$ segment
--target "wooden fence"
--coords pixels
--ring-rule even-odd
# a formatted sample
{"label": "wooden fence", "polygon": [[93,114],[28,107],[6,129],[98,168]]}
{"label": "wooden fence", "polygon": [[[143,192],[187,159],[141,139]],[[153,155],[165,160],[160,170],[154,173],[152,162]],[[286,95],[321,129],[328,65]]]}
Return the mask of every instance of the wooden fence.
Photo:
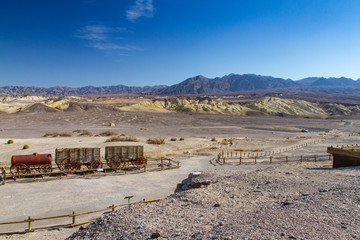
{"label": "wooden fence", "polygon": [[23,174],[17,174],[17,177],[12,176],[9,170],[5,170],[4,168],[0,169],[0,183],[4,184],[9,183],[25,181],[40,181],[53,180],[72,177],[79,177],[100,176],[104,176],[112,174],[131,174],[144,172],[151,171],[158,171],[176,168],[180,168],[180,161],[175,161],[169,158],[162,158],[156,159],[148,159],[146,164],[144,164],[143,168],[137,169],[128,170],[124,169],[120,170],[114,170],[110,168],[92,169],[85,169],[66,171],[56,171],[44,173],[34,172]]}
{"label": "wooden fence", "polygon": [[[52,229],[56,228],[69,227],[74,227],[92,222],[96,220],[90,220],[82,222],[77,222],[75,217],[88,215],[100,212],[104,212],[108,210],[115,211],[116,208],[134,204],[155,202],[160,200],[163,198],[159,198],[161,199],[146,200],[122,204],[114,205],[114,204],[110,206],[105,208],[92,211],[84,212],[80,213],[76,213],[73,210],[72,213],[62,215],[46,217],[33,218],[30,216],[24,220],[8,222],[0,222],[0,226],[3,225],[17,225],[27,223],[27,228],[21,231],[5,232],[1,232],[0,235],[6,235],[33,232],[37,230]],[[49,225],[38,227],[32,227],[32,223],[42,221],[54,219],[59,219],[62,218],[69,218],[69,223],[65,224]]]}
{"label": "wooden fence", "polygon": [[240,155],[238,157],[235,153],[231,152],[227,152],[227,153],[222,152],[218,154],[217,158],[217,162],[221,164],[252,164],[263,163],[261,164],[268,163],[270,164],[275,163],[285,162],[296,161],[302,162],[305,161],[315,161],[313,162],[322,161],[328,161],[332,160],[332,155],[330,154],[321,155],[293,156],[282,156],[284,157],[276,156],[277,157],[271,156],[262,155],[250,157],[244,157]]}

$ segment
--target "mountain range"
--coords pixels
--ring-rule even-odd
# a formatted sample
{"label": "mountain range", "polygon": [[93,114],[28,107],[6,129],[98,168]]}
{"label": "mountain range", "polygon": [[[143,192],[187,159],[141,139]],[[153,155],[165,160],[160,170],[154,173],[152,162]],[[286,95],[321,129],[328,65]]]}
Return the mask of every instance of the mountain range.
{"label": "mountain range", "polygon": [[222,77],[212,78],[207,78],[201,75],[189,78],[177,84],[170,86],[162,86],[131,87],[122,85],[97,87],[91,86],[76,88],[58,86],[49,88],[35,87],[10,86],[0,87],[0,94],[4,94],[8,95],[15,94],[31,94],[64,96],[69,95],[91,95],[114,94],[131,94],[162,95],[181,95],[204,94],[223,94],[250,91],[277,89],[297,88],[312,89],[325,89],[328,91],[332,89],[360,89],[360,80],[355,80],[343,77],[339,78],[310,77],[295,81],[290,79],[277,78],[269,76],[264,76],[252,74],[230,74]]}

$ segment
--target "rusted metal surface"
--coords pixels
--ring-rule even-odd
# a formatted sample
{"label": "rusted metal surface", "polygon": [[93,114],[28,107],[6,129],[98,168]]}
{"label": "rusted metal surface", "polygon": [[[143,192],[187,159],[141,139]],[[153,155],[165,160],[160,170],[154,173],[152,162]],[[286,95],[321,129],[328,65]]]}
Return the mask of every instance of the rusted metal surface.
{"label": "rusted metal surface", "polygon": [[61,170],[78,170],[84,165],[90,169],[95,169],[102,166],[100,158],[100,148],[64,148],[58,149],[58,147],[55,151],[55,161],[58,166]]}
{"label": "rusted metal surface", "polygon": [[15,166],[16,164],[35,165],[43,165],[50,164],[50,166],[52,162],[52,158],[51,154],[41,154],[35,153],[31,155],[13,155],[11,159],[11,167]]}
{"label": "rusted metal surface", "polygon": [[332,146],[327,148],[327,152],[333,155],[333,168],[345,167],[354,166],[360,166],[360,146],[356,145],[341,145],[343,146],[338,146],[334,147]]}
{"label": "rusted metal surface", "polygon": [[113,169],[124,169],[130,167],[135,167],[139,168],[143,167],[146,163],[147,162],[143,154],[143,146],[107,146],[109,147],[105,147],[105,158],[108,165],[110,167]]}

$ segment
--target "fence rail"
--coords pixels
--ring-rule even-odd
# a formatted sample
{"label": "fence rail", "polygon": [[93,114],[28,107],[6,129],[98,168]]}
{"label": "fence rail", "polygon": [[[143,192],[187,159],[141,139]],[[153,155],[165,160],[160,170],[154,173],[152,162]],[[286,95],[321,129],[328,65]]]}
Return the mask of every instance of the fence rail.
{"label": "fence rail", "polygon": [[[88,169],[55,171],[51,172],[34,172],[21,174],[17,174],[15,178],[10,172],[10,171],[3,168],[0,169],[0,183],[4,184],[9,183],[25,181],[40,181],[53,180],[60,179],[68,177],[88,177],[90,172],[92,176],[97,176],[115,174],[129,174],[145,172],[150,171],[156,171],[176,168],[180,168],[180,161],[175,161],[169,158],[162,158],[156,159],[148,159],[148,163],[144,164],[143,168],[129,170],[125,169],[119,170],[114,170],[110,167],[98,169]],[[43,177],[46,176],[46,178]]]}
{"label": "fence rail", "polygon": [[[79,213],[75,213],[75,211],[72,211],[72,213],[68,214],[53,216],[48,217],[32,218],[30,216],[24,220],[7,222],[0,222],[0,226],[3,225],[22,224],[27,223],[27,227],[25,230],[21,231],[5,232],[1,232],[0,235],[7,235],[23,233],[33,232],[37,230],[41,230],[54,228],[67,227],[74,227],[85,224],[95,221],[96,220],[90,220],[82,222],[76,222],[76,217],[79,216],[83,216],[100,212],[104,212],[108,210],[112,210],[112,213],[116,208],[134,204],[147,203],[155,202],[160,200],[164,198],[158,198],[160,199],[146,200],[133,202],[121,204],[114,205],[114,204],[105,208],[86,212]],[[64,224],[60,224],[48,226],[36,227],[32,227],[32,223],[36,222],[37,221],[41,221],[53,219],[58,219],[60,218],[71,218],[71,223]]]}
{"label": "fence rail", "polygon": [[221,164],[249,164],[254,163],[252,164],[263,163],[271,163],[269,164],[280,162],[284,162],[297,161],[301,162],[306,161],[312,161],[316,162],[319,161],[328,161],[332,160],[332,155],[330,154],[321,155],[293,156],[273,157],[275,156],[264,156],[244,157],[240,155],[239,156],[235,156],[235,154],[228,153],[224,154],[224,152],[220,152],[217,158],[217,162]]}

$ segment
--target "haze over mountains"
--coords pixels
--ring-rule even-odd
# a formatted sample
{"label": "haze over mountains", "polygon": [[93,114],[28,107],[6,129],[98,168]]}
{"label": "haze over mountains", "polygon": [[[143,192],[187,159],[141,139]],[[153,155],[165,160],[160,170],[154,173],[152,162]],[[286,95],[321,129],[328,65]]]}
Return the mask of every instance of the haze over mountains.
{"label": "haze over mountains", "polygon": [[170,86],[158,86],[132,87],[121,85],[97,87],[89,86],[77,88],[65,87],[53,87],[49,88],[33,87],[11,86],[0,87],[0,94],[4,94],[8,95],[15,94],[30,94],[53,95],[61,96],[74,95],[91,95],[114,94],[128,94],[139,93],[151,95],[174,95],[209,94],[223,94],[247,91],[253,91],[262,90],[296,88],[309,90],[310,89],[335,89],[360,89],[360,80],[355,80],[343,77],[335,78],[311,77],[296,81],[292,80],[252,74],[245,74],[241,75],[235,74],[231,74],[224,76],[211,79],[200,75],[186,80],[177,84]]}

